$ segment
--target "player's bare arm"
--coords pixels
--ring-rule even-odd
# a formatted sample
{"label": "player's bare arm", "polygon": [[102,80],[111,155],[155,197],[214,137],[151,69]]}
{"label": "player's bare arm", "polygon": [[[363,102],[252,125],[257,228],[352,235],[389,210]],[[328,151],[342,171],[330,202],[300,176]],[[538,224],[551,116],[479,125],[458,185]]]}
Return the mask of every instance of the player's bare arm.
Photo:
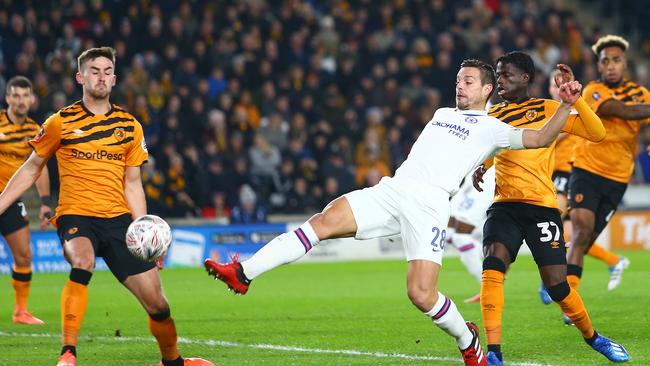
{"label": "player's bare arm", "polygon": [[535,148],[548,147],[557,137],[566,122],[573,104],[575,104],[579,97],[582,89],[582,85],[576,81],[563,84],[560,88],[560,97],[562,102],[547,124],[539,130],[525,129],[522,132],[522,143],[523,147],[528,149]]}
{"label": "player's bare arm", "polygon": [[146,201],[141,179],[140,166],[131,167],[127,166],[125,172],[125,195],[127,203],[131,212],[132,218],[135,219],[147,213],[146,205]]}
{"label": "player's bare arm", "polygon": [[46,165],[45,165],[35,183],[36,188],[39,196],[41,200],[41,205],[39,211],[39,219],[41,220],[40,227],[41,229],[45,229],[49,223],[49,219],[51,218],[52,208],[51,210],[52,204],[50,196],[50,189],[49,172]]}
{"label": "player's bare arm", "polygon": [[640,121],[650,117],[650,104],[636,104],[628,105],[621,101],[614,99],[609,99],[601,104],[597,113],[605,117],[617,117],[625,120]]}
{"label": "player's bare arm", "polygon": [[46,162],[46,160],[40,157],[36,153],[32,153],[22,166],[17,170],[9,181],[7,185],[0,195],[0,214],[5,212],[5,210],[36,182],[44,167]]}

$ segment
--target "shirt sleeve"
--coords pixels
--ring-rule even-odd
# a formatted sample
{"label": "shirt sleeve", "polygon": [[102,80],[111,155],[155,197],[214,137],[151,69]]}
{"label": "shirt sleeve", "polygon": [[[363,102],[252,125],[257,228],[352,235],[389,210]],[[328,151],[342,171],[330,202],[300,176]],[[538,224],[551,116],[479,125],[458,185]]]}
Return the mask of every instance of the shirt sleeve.
{"label": "shirt sleeve", "polygon": [[492,130],[494,139],[495,147],[500,148],[504,148],[516,150],[523,149],[523,129],[516,128],[505,123],[499,121],[494,124],[495,126]]}
{"label": "shirt sleeve", "polygon": [[59,148],[61,140],[61,121],[57,112],[48,118],[42,126],[39,132],[34,137],[29,140],[29,143],[39,157],[46,159],[50,158]]}
{"label": "shirt sleeve", "polygon": [[137,121],[135,121],[134,126],[134,131],[133,140],[129,150],[128,151],[126,157],[126,166],[139,166],[146,162],[148,158],[148,153],[145,141],[141,124]]}

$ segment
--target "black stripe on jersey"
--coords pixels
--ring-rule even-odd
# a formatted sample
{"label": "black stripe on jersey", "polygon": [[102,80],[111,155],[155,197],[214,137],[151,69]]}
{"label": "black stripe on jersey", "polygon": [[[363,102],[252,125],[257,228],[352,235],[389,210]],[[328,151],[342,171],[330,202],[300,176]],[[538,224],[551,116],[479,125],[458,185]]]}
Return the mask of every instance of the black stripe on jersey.
{"label": "black stripe on jersey", "polygon": [[34,133],[38,132],[39,128],[36,126],[35,126],[31,128],[25,128],[13,131],[5,132],[3,133],[7,136],[15,135],[20,133],[31,132],[29,133]]}
{"label": "black stripe on jersey", "polygon": [[641,98],[643,94],[642,91],[639,91],[639,92],[632,94],[627,95],[625,98],[620,99],[620,101],[625,102],[633,101],[635,96],[639,98]]}
{"label": "black stripe on jersey", "polygon": [[512,125],[515,127],[519,127],[523,126],[537,122],[544,120],[546,117],[546,115],[545,114],[541,114],[534,119],[530,121],[527,121],[517,125]]}
{"label": "black stripe on jersey", "polygon": [[[104,130],[95,132],[87,136],[82,137],[78,138],[68,139],[61,139],[61,145],[66,145],[77,144],[97,140],[108,137],[113,135],[117,127],[108,130]],[[134,131],[134,126],[128,126],[124,127],[119,127],[126,131],[130,132]]]}
{"label": "black stripe on jersey", "polygon": [[4,140],[0,140],[0,144],[6,144],[24,141],[26,141],[26,137],[31,137],[29,136],[22,136],[18,137],[15,137],[10,139]]}
{"label": "black stripe on jersey", "polygon": [[508,107],[508,104],[506,103],[502,103],[504,104],[500,106],[496,105],[491,108],[490,109],[488,113],[490,114],[497,113],[504,109],[504,108]]}
{"label": "black stripe on jersey", "polygon": [[108,144],[103,145],[105,146],[114,146],[124,144],[132,141],[135,139],[131,136],[128,137],[120,141],[114,143]]}
{"label": "black stripe on jersey", "polygon": [[525,107],[517,110],[512,110],[520,113],[513,114],[505,118],[497,117],[499,119],[503,122],[510,124],[511,122],[515,122],[523,117],[530,111],[535,111],[540,113],[544,112],[544,106],[540,106],[542,107],[532,108]]}
{"label": "black stripe on jersey", "polygon": [[112,117],[114,118],[109,118],[98,122],[87,125],[80,128],[83,131],[87,131],[95,127],[100,126],[106,126],[121,122],[125,122],[134,121],[130,118],[120,117]]}
{"label": "black stripe on jersey", "polygon": [[59,115],[64,118],[74,116],[78,114],[84,110],[79,109],[79,110],[74,111],[70,112],[63,111],[63,110],[59,112]]}
{"label": "black stripe on jersey", "polygon": [[498,115],[497,115],[491,114],[498,119],[500,119],[510,113],[520,109],[523,108],[531,107],[541,105],[543,105],[545,101],[542,99],[538,100],[535,100],[531,102],[514,105],[513,108],[509,109],[506,111],[504,111]]}
{"label": "black stripe on jersey", "polygon": [[72,120],[62,122],[65,124],[67,124],[81,121],[87,118],[93,116],[89,114],[87,114],[84,110],[84,113],[79,117]]}
{"label": "black stripe on jersey", "polygon": [[640,87],[638,84],[629,82],[624,85],[624,89],[621,91],[616,91],[617,94],[626,94],[632,90]]}

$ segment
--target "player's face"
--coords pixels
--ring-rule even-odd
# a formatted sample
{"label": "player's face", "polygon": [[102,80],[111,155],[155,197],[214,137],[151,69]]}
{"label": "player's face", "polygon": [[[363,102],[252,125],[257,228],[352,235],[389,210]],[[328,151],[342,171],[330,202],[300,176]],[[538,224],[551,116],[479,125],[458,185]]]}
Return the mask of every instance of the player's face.
{"label": "player's face", "polygon": [[25,88],[13,86],[10,87],[5,96],[5,100],[8,106],[12,113],[19,117],[26,117],[31,106],[33,102],[33,96],[31,88]]}
{"label": "player's face", "polygon": [[601,50],[598,62],[598,70],[601,76],[602,80],[609,84],[618,84],[623,80],[624,74],[627,68],[627,63],[625,53],[620,47],[608,47]]}
{"label": "player's face", "polygon": [[86,61],[82,66],[81,71],[77,73],[77,82],[82,85],[85,93],[88,93],[92,98],[99,99],[105,99],[109,96],[113,86],[115,85],[116,79],[114,72],[114,66],[111,60],[105,57],[98,57],[94,59]]}
{"label": "player's face", "polygon": [[457,108],[462,110],[473,109],[484,109],[487,98],[491,90],[491,85],[482,85],[479,68],[474,67],[462,67],[457,75],[456,84],[456,102]]}
{"label": "player's face", "polygon": [[498,62],[496,70],[497,80],[497,93],[504,101],[511,101],[516,99],[520,94],[526,90],[528,84],[529,78],[528,74],[525,73],[514,65],[509,63]]}

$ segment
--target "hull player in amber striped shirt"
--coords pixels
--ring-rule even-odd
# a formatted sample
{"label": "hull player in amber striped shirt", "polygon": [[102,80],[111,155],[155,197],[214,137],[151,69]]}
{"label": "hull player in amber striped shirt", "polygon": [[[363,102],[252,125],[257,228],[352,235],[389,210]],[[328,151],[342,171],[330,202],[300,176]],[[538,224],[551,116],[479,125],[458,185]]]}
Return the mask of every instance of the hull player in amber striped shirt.
{"label": "hull player in amber striped shirt", "polygon": [[63,246],[65,257],[72,267],[69,278],[63,289],[61,300],[62,341],[63,345],[57,366],[75,366],[77,339],[88,301],[88,288],[97,255],[103,257],[112,273],[139,301],[149,315],[149,329],[158,342],[164,366],[178,366],[182,365],[205,366],[214,364],[201,359],[182,359],[178,351],[175,325],[170,315],[169,305],[163,293],[158,270],[154,264],[137,259],[126,249],[125,234],[131,220],[146,214],[146,204],[140,176],[140,167],[148,158],[141,125],[132,115],[109,101],[111,89],[115,84],[115,51],[108,47],[88,49],[79,56],[76,80],[83,88],[83,100],[59,111],[47,119],[39,133],[30,142],[35,151],[18,170],[0,196],[0,212],[4,212],[10,204],[32,184],[49,158],[56,154],[60,178],[60,192],[59,203],[53,221]]}
{"label": "hull player in amber striped shirt", "polygon": [[[578,136],[566,133],[562,133],[557,139],[555,151],[555,165],[552,177],[556,190],[559,207],[562,214],[565,240],[569,246],[572,229],[570,218],[568,211],[568,200],[569,182],[573,161],[574,149],[577,145],[581,144],[583,139]],[[617,287],[620,282],[620,276],[615,276],[616,271],[612,271],[619,262],[624,263],[628,262],[627,258],[617,255],[595,242],[590,248],[587,254],[607,264],[610,270],[610,280],[608,284],[608,289],[612,290]],[[559,89],[554,80],[554,76],[560,74],[560,70],[555,69],[549,81],[549,93],[554,100],[559,101]],[[552,301],[542,282],[540,289],[540,298],[544,304],[550,304]],[[565,322],[571,319],[565,318]]]}
{"label": "hull player in amber striped shirt", "polygon": [[[7,84],[5,98],[8,108],[0,112],[0,190],[3,190],[11,177],[32,152],[31,148],[27,141],[38,133],[40,126],[27,115],[33,100],[32,84],[28,79],[22,76],[17,76],[10,79]],[[30,236],[26,208],[18,197],[0,217],[0,232],[3,236],[11,252],[14,261],[12,271],[12,286],[14,290],[15,305],[12,320],[14,324],[43,324],[43,321],[33,316],[27,309],[27,302],[31,283],[32,271],[32,255],[30,245]],[[45,168],[35,183],[38,193],[42,200],[39,217],[43,220],[50,213],[49,186],[49,175]]]}
{"label": "hull player in amber striped shirt", "polygon": [[[615,212],[622,198],[634,168],[634,158],[637,146],[637,136],[642,123],[650,118],[650,94],[646,88],[624,77],[627,70],[627,61],[625,53],[628,47],[628,41],[618,36],[607,35],[599,39],[591,48],[598,57],[598,70],[601,76],[600,80],[589,83],[583,91],[583,95],[588,104],[600,117],[607,131],[607,136],[603,141],[597,142],[584,141],[576,150],[569,188],[569,199],[572,209],[570,214],[573,227],[572,242],[568,257],[569,280],[572,287],[578,288],[582,273],[584,255],[590,248]],[[629,263],[623,259],[610,268],[610,281],[608,288],[613,289],[620,283],[622,272]]]}
{"label": "hull player in amber striped shirt", "polygon": [[[594,331],[586,309],[578,292],[570,287],[567,281],[567,264],[565,244],[562,235],[562,224],[555,191],[551,178],[554,162],[555,141],[548,148],[523,151],[504,151],[493,158],[496,169],[496,185],[494,202],[488,211],[488,215],[484,228],[484,255],[481,294],[481,308],[488,346],[488,364],[493,365],[502,365],[501,340],[502,316],[504,305],[504,282],[505,274],[511,263],[515,261],[520,247],[525,240],[539,269],[540,276],[551,297],[573,321],[587,343],[594,349],[613,361],[626,361],[628,356],[623,347]],[[530,98],[528,94],[529,81],[534,80],[535,69],[532,59],[524,52],[511,52],[497,59],[497,93],[506,101],[492,107],[488,114],[512,126],[537,129],[543,126],[558,107],[559,103],[553,100]],[[574,105],[579,115],[572,115],[562,130],[595,141],[605,138],[605,130],[599,119],[581,97]],[[573,74],[566,65],[557,65],[564,72],[556,80],[558,85],[573,79]],[[479,167],[474,178],[476,184],[480,181],[484,169]]]}

